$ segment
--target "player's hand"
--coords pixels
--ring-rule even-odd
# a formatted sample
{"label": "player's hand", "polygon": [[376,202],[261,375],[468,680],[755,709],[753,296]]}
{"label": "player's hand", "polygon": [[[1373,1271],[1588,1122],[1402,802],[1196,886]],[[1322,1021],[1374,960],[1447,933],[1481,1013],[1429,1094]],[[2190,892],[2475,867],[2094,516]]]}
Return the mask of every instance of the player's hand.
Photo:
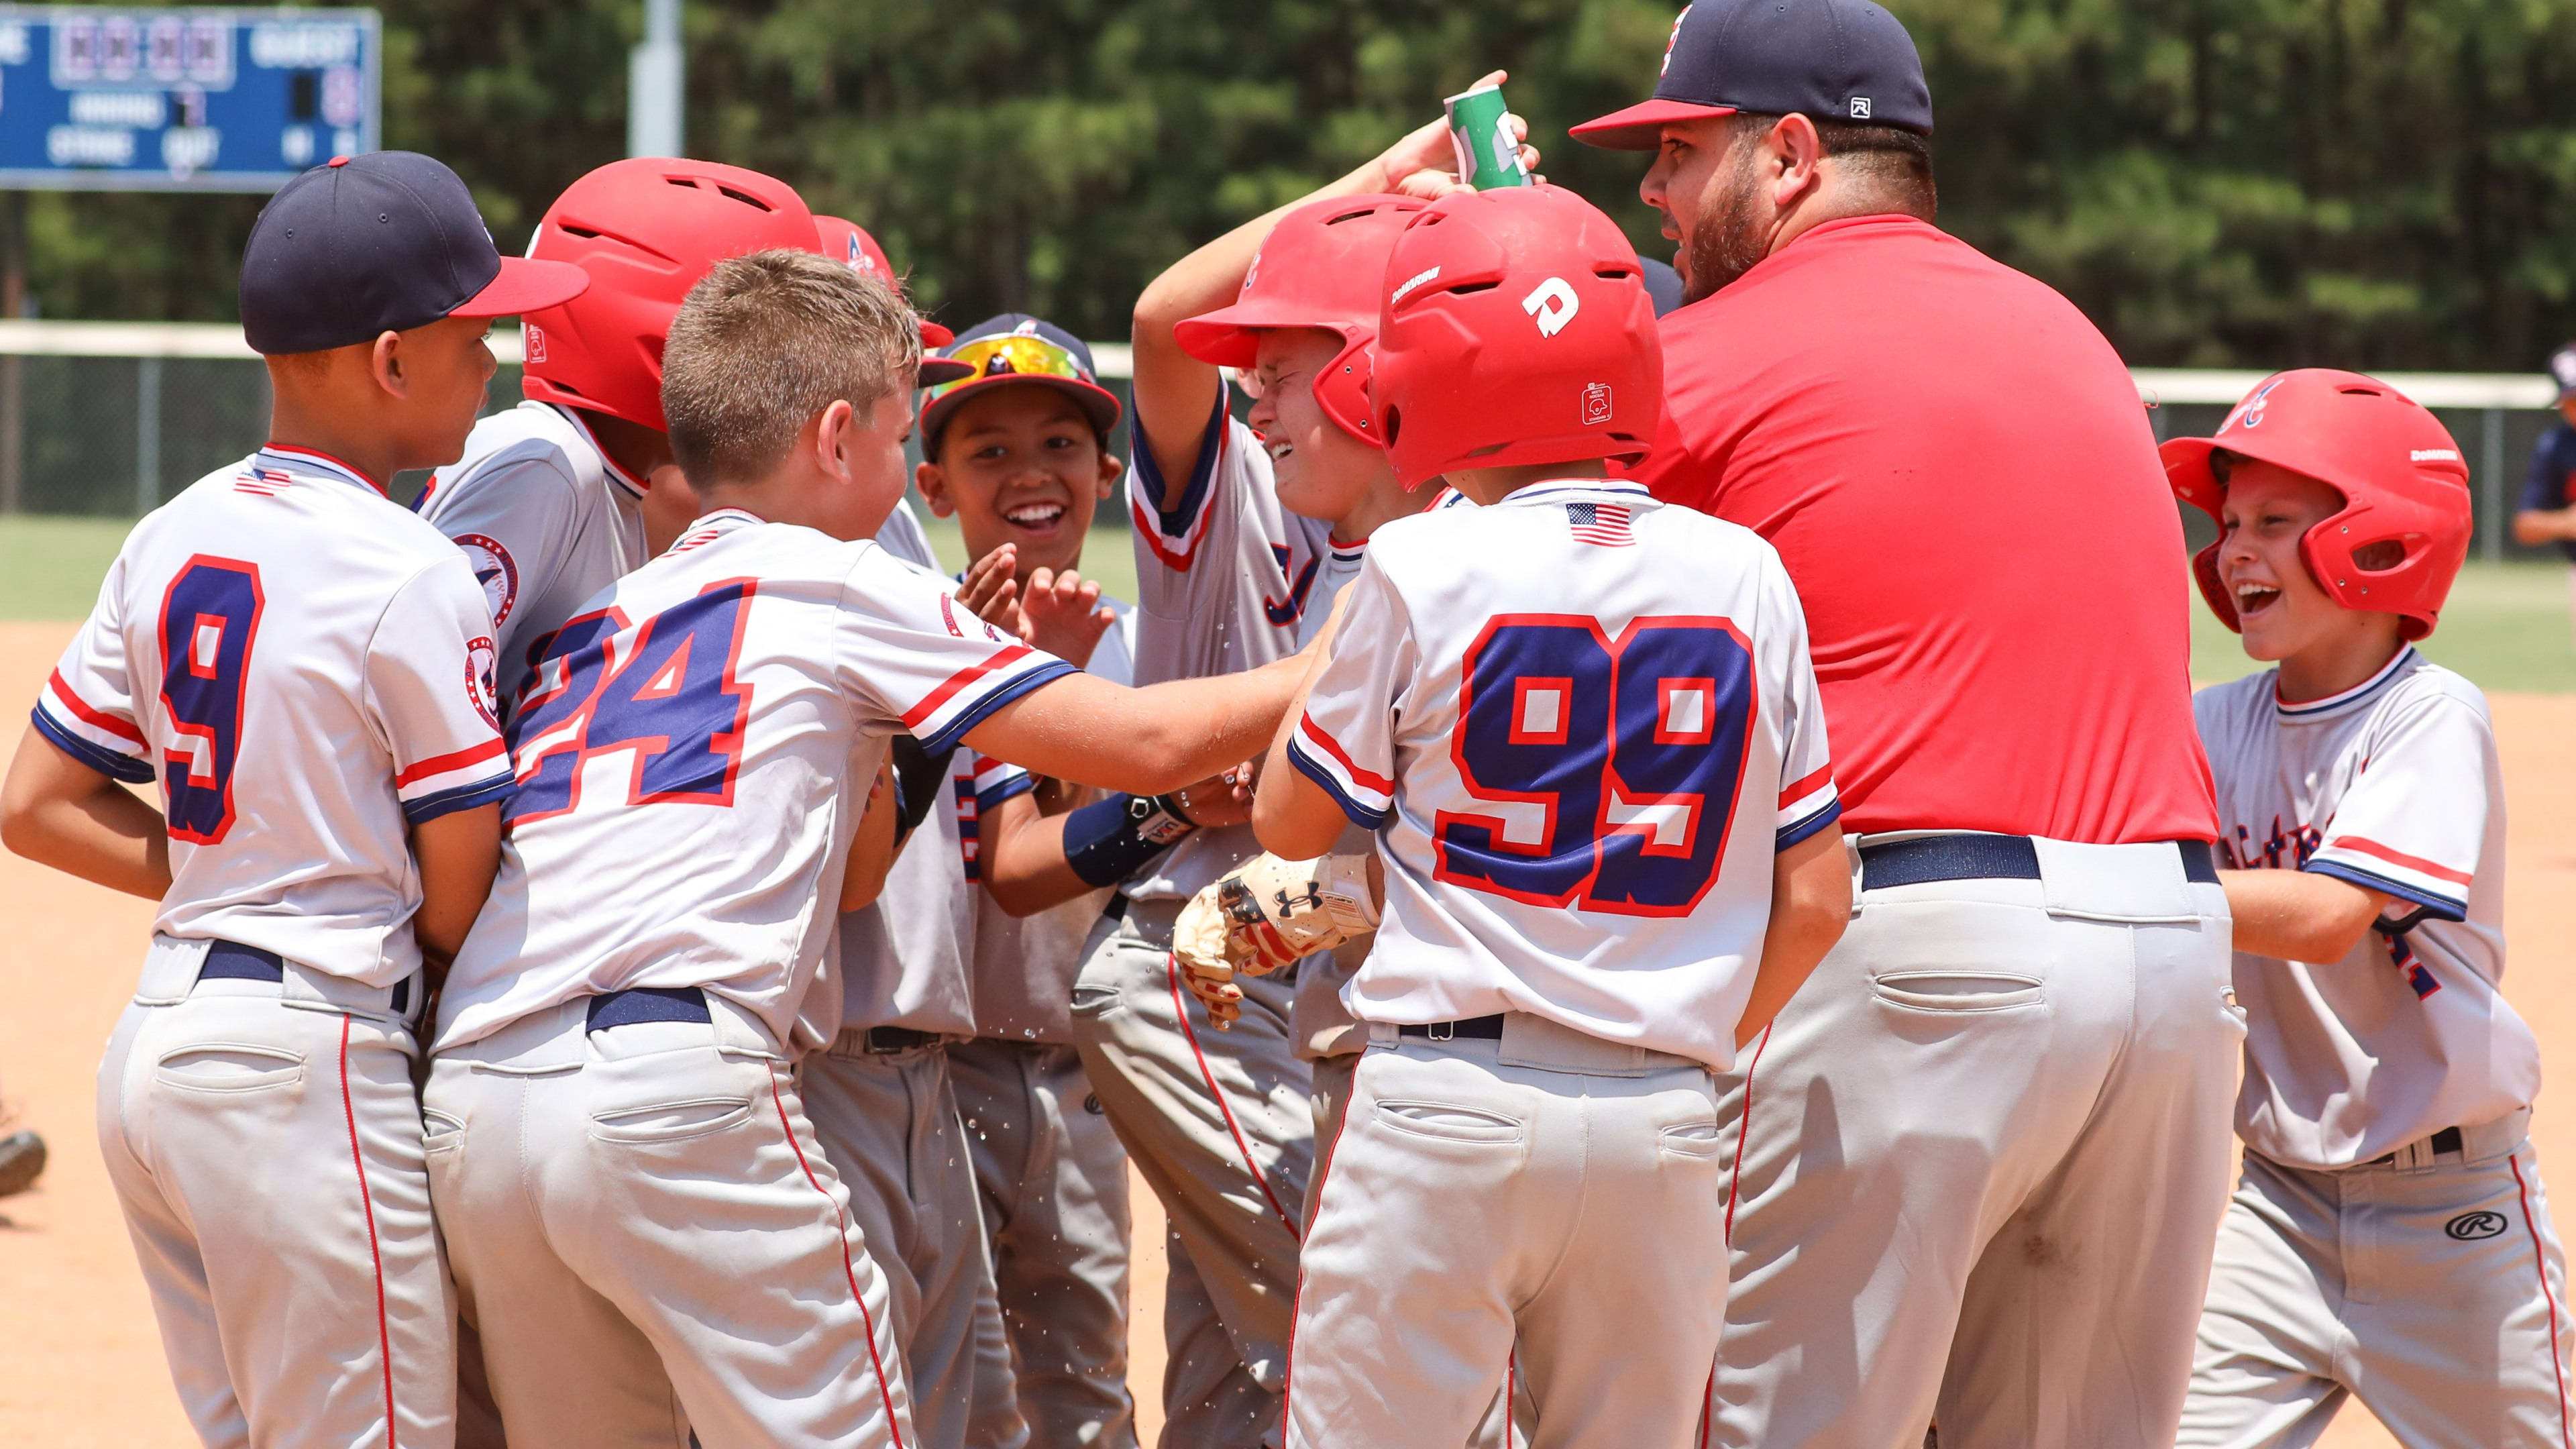
{"label": "player's hand", "polygon": [[1004,543],[970,565],[955,595],[957,601],[987,623],[1012,634],[1026,643],[1031,641],[1032,630],[1020,604],[1020,588],[1015,577],[1016,545]]}
{"label": "player's hand", "polygon": [[1328,856],[1306,861],[1286,861],[1265,852],[1206,887],[1186,905],[1175,925],[1172,951],[1186,982],[1222,1029],[1238,1017],[1242,992],[1234,980],[1237,973],[1264,975],[1378,929],[1380,914],[1368,856]]}
{"label": "player's hand", "polygon": [[1187,902],[1175,923],[1172,953],[1183,982],[1204,1007],[1211,1023],[1225,1031],[1240,1017],[1241,988],[1234,983],[1235,970],[1228,953],[1225,922],[1216,902],[1216,885],[1210,885]]}
{"label": "player's hand", "polygon": [[1101,586],[1069,568],[1060,573],[1041,567],[1031,575],[1019,592],[1018,607],[1027,627],[1022,640],[1079,667],[1085,667],[1103,635],[1116,622],[1116,613],[1100,604]]}
{"label": "player's hand", "polygon": [[[1459,179],[1446,117],[1429,121],[1395,142],[1376,161],[1384,177],[1383,191],[1430,200],[1471,188]],[[1537,171],[1541,153],[1527,144],[1527,121],[1514,113],[1505,118],[1523,144],[1520,153],[1521,164],[1536,179],[1544,180]],[[1508,77],[1507,71],[1495,70],[1474,83],[1478,86],[1502,84]]]}
{"label": "player's hand", "polygon": [[1206,780],[1197,782],[1174,793],[1184,813],[1194,825],[1205,828],[1241,825],[1250,820],[1256,781],[1256,766],[1248,762]]}

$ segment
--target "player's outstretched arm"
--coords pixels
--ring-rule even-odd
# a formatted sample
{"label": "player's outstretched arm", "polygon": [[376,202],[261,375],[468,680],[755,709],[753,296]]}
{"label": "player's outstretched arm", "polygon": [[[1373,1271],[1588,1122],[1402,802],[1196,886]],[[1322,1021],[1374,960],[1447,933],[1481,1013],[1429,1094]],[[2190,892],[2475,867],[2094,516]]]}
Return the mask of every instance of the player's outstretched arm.
{"label": "player's outstretched arm", "polygon": [[1294,691],[1305,661],[1294,657],[1238,674],[1162,683],[1135,690],[1080,673],[1062,675],[1001,707],[965,734],[965,743],[982,753],[1039,774],[1139,795],[1163,794],[1211,777],[1256,754],[1273,732]]}
{"label": "player's outstretched arm", "polygon": [[[1083,814],[1085,810],[1104,812],[1116,822],[1127,818],[1134,796],[1117,793],[1074,810],[1044,811],[1034,790],[1010,797],[979,818],[979,875],[998,906],[1013,917],[1026,917],[1122,880],[1123,852],[1110,840],[1083,851],[1068,840],[1068,832],[1102,834]],[[1195,783],[1165,797],[1192,826],[1210,828],[1242,824],[1249,818],[1251,794],[1249,767]]]}
{"label": "player's outstretched arm", "polygon": [[1771,912],[1753,989],[1737,1028],[1736,1041],[1740,1050],[1761,1034],[1841,936],[1849,921],[1851,906],[1850,867],[1840,826],[1832,825],[1778,853],[1775,860]]}
{"label": "player's outstretched arm", "polygon": [[497,802],[435,816],[412,826],[412,845],[422,878],[423,902],[413,921],[415,939],[433,967],[434,976],[441,976],[485,904],[499,864],[501,837],[501,805]]}
{"label": "player's outstretched arm", "polygon": [[2350,953],[2393,897],[2317,872],[2283,870],[2223,870],[2218,873],[2234,920],[2234,950],[2307,963],[2336,963]]}
{"label": "player's outstretched arm", "polygon": [[0,841],[16,854],[112,889],[155,900],[165,895],[171,884],[168,838],[163,816],[110,777],[89,767],[45,738],[31,725],[23,737],[0,790]]}

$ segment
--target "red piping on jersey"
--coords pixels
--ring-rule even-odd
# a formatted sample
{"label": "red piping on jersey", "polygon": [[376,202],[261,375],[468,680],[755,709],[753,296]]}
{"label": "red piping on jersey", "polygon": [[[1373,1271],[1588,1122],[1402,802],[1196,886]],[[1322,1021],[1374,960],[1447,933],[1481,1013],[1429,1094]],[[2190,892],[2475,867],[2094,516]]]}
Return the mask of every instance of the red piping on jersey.
{"label": "red piping on jersey", "polygon": [[349,1136],[368,1236],[374,1278],[380,1354],[385,1402],[387,1449],[396,1449],[396,1422],[394,1383],[390,1349],[385,1285],[381,1253],[349,1086],[348,1055],[352,1018],[344,1014],[339,1049],[339,1075]]}
{"label": "red piping on jersey", "polygon": [[1722,1231],[1723,1240],[1731,1247],[1731,1229],[1737,1203],[1753,1098],[1754,1075],[1773,1029],[1773,1024],[1766,1024],[1745,1074],[1745,1101],[1739,1116],[1739,1139],[1736,1157],[1730,1176],[1730,1183]]}
{"label": "red piping on jersey", "polygon": [[147,743],[138,727],[96,710],[77,697],[56,669],[49,678],[49,688],[80,721],[141,746]]}
{"label": "red piping on jersey", "polygon": [[486,742],[457,751],[419,761],[396,775],[395,782],[397,789],[405,787],[421,779],[453,771],[500,756],[506,751],[503,741],[496,736]]}
{"label": "red piping on jersey", "polygon": [[2466,886],[2472,882],[2471,874],[2449,868],[2432,861],[2406,854],[2364,837],[2344,835],[2329,841],[2323,849],[2351,849],[2450,883]]}
{"label": "red piping on jersey", "polygon": [[1830,782],[1832,767],[1828,764],[1783,788],[1780,795],[1780,805],[1784,808]]}
{"label": "red piping on jersey", "polygon": [[908,729],[916,728],[933,715],[954,696],[982,677],[1003,668],[1032,653],[1032,649],[1025,645],[1012,645],[996,652],[985,661],[958,671],[901,717]]}
{"label": "red piping on jersey", "polygon": [[1372,773],[1358,767],[1342,747],[1314,723],[1310,714],[1301,714],[1299,727],[1300,733],[1329,753],[1356,783],[1379,794],[1391,795],[1394,783],[1390,778]]}
{"label": "red piping on jersey", "polygon": [[2533,1243],[2536,1269],[2549,1316],[2553,1373],[2557,1394],[2563,1446],[2576,1446],[2576,1432],[2571,1432],[2567,1388],[2561,1361],[2558,1305],[2548,1282],[2546,1260],[2532,1212],[2529,1190],[2520,1167],[2518,1153],[2507,1159],[2516,1181],[2526,1229]]}
{"label": "red piping on jersey", "polygon": [[[1282,1379],[1282,1449],[1292,1444],[1290,1409],[1298,1312],[1302,1305],[1305,1268],[1301,1254],[1297,1288],[1292,1298],[1291,1325]],[[1322,1196],[1341,1137],[1346,1129],[1350,1108],[1357,1095],[1356,1067],[1355,1063],[1351,1091],[1342,1104],[1343,1109],[1334,1127],[1332,1141],[1326,1145],[1318,1166],[1312,1195],[1319,1216],[1322,1209]],[[1509,1368],[1507,1363],[1506,1421],[1505,1438],[1509,1449]]]}
{"label": "red piping on jersey", "polygon": [[347,473],[376,491],[382,496],[390,498],[389,491],[364,471],[336,457],[312,448],[268,442],[259,451],[291,457],[299,457],[321,461]]}
{"label": "red piping on jersey", "polygon": [[832,1210],[847,1281],[862,1318],[872,1370],[876,1376],[888,1417],[888,1429],[895,1449],[903,1449],[904,1444],[897,1409],[893,1401],[877,1347],[873,1319],[855,1277],[855,1267],[849,1251],[846,1220],[839,1203],[832,1199],[813,1171],[798,1141],[779,1090],[776,1072],[773,1068],[771,1084],[774,1104],[788,1144],[808,1182],[823,1196]]}
{"label": "red piping on jersey", "polygon": [[1192,1051],[1202,1079],[1216,1103],[1248,1172],[1293,1239],[1302,1239],[1302,1234],[1296,1219],[1286,1212],[1254,1158],[1221,1089],[1215,1079],[1190,1021],[1187,1001],[1180,981],[1176,955],[1167,952],[1167,972],[1179,1026]]}

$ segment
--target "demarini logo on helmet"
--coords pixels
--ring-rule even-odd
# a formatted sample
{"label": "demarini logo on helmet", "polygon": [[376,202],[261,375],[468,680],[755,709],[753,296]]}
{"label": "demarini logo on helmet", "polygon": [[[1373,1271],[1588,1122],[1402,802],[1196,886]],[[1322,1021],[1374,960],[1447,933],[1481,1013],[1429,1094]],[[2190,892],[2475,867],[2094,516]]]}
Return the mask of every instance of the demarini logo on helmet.
{"label": "demarini logo on helmet", "polygon": [[1542,337],[1554,337],[1579,313],[1580,303],[1575,291],[1563,279],[1551,276],[1543,281],[1521,300],[1521,307],[1534,318]]}

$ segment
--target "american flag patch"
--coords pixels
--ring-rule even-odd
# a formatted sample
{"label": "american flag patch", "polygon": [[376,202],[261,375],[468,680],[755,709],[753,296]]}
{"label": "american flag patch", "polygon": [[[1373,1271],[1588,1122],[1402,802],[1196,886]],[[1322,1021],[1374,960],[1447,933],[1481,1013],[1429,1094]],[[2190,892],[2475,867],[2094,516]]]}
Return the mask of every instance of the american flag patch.
{"label": "american flag patch", "polygon": [[261,496],[275,496],[293,485],[293,476],[281,470],[253,468],[235,479],[235,491]]}
{"label": "american flag patch", "polygon": [[1574,502],[1565,505],[1570,531],[1576,541],[1596,546],[1609,547],[1633,546],[1635,541],[1631,531],[1629,511],[1621,505],[1587,502]]}

